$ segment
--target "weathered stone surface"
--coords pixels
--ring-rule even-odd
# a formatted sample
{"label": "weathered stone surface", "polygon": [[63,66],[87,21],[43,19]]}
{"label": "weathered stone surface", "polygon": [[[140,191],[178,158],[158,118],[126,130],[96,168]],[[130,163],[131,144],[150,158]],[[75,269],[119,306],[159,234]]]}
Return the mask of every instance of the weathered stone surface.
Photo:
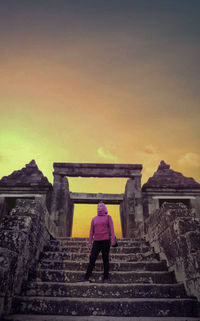
{"label": "weathered stone surface", "polygon": [[185,188],[200,189],[200,184],[196,182],[193,178],[189,178],[184,176],[180,173],[170,169],[170,165],[168,165],[163,161],[162,160],[157,170],[152,177],[149,178],[147,182],[143,185],[142,190],[144,191],[149,188],[162,188],[160,189],[167,188]]}
{"label": "weathered stone surface", "polygon": [[[130,316],[131,317],[124,316],[126,317],[120,316],[116,317],[106,316],[81,316],[81,321],[199,321],[199,317],[146,317],[136,317]],[[3,321],[80,321],[80,316],[66,316],[60,315],[45,315],[25,314],[13,314],[9,316]]]}
{"label": "weathered stone surface", "polygon": [[[155,262],[131,262],[128,260],[124,262],[123,262],[118,259],[119,260],[115,262],[111,261],[110,264],[110,271],[167,271],[166,263],[165,261]],[[66,261],[42,261],[41,264],[41,269],[63,270],[70,270],[74,271],[76,269],[81,270],[85,270],[87,269],[88,261],[84,261],[84,257],[83,257],[81,262],[77,259],[73,259]],[[102,271],[102,261],[101,259],[101,263],[100,260],[96,263],[95,267],[95,271]]]}
{"label": "weathered stone surface", "polygon": [[8,208],[4,198],[0,198],[0,222],[2,218],[2,217],[6,216],[8,213]]}
{"label": "weathered stone surface", "polygon": [[[26,279],[29,271],[29,279],[33,283],[24,283],[23,294],[31,298],[17,296],[14,307],[15,311],[26,313],[47,313],[69,315],[94,315],[129,316],[136,315],[145,317],[156,316],[171,316],[174,320],[175,316],[195,316],[200,314],[199,307],[196,301],[187,297],[183,284],[177,284],[173,269],[175,269],[178,280],[186,283],[188,293],[194,295],[199,298],[200,288],[200,222],[194,214],[200,210],[200,185],[191,178],[186,178],[180,173],[170,170],[170,166],[162,162],[160,166],[141,193],[141,165],[101,164],[58,164],[54,166],[54,186],[51,201],[51,218],[46,210],[38,204],[43,202],[18,203],[8,216],[5,200],[6,194],[2,194],[0,205],[0,262],[2,266],[0,270],[1,285],[0,290],[0,312],[9,308],[14,294],[20,294],[21,280]],[[120,207],[122,223],[123,236],[136,236],[136,231],[141,238],[145,233],[157,252],[156,254],[144,241],[138,245],[136,240],[120,240],[118,249],[111,249],[110,256],[110,277],[112,284],[101,284],[103,271],[101,257],[97,260],[95,269],[92,276],[92,283],[88,285],[80,285],[75,282],[81,279],[85,272],[89,257],[89,253],[86,247],[88,240],[77,240],[62,239],[54,241],[46,247],[44,253],[40,255],[46,241],[50,239],[50,233],[61,236],[71,235],[73,212],[73,203],[78,195],[72,200],[73,194],[69,192],[69,185],[65,175],[71,176],[122,177],[129,177]],[[8,193],[11,189],[15,193],[19,190],[23,191],[39,191],[44,194],[41,198],[45,204],[46,195],[50,190],[50,186],[44,182],[40,173],[33,172],[38,169],[35,163],[31,162],[26,168],[15,172],[8,177],[2,179],[4,185],[0,185],[0,190]],[[186,200],[187,209],[183,204],[165,204],[160,208],[164,198],[176,194]],[[150,209],[158,208],[144,223],[142,210],[146,207]],[[166,262],[158,261],[158,253],[167,261],[171,271],[167,271]],[[97,198],[97,194],[91,194],[90,200]],[[107,195],[109,203],[112,197]],[[44,299],[37,297],[45,295]],[[16,186],[12,185],[15,179]],[[159,200],[160,194],[163,199]]]}
{"label": "weathered stone surface", "polygon": [[54,181],[51,202],[51,218],[58,228],[58,231],[57,236],[63,237],[67,236],[71,236],[72,232],[73,212],[74,205],[72,200],[70,199],[70,195],[68,179],[65,177],[58,175],[54,174]]}
{"label": "weathered stone surface", "polygon": [[178,300],[176,299],[162,299],[158,300],[148,299],[135,299],[135,298],[127,300],[126,298],[112,299],[105,298],[100,299],[84,298],[42,298],[40,299],[36,297],[27,297],[21,298],[15,298],[15,310],[22,313],[33,313],[63,315],[80,315],[78,316],[86,315],[105,316],[103,315],[112,316],[150,316],[148,317],[157,316],[161,317],[164,316],[174,316],[172,317],[181,316],[198,316],[198,306],[193,300],[187,299]]}
{"label": "weathered stone surface", "polygon": [[[87,264],[84,256],[78,259],[72,257],[67,261],[52,261],[51,253],[58,254],[56,253],[77,255],[75,247],[81,254],[80,247],[85,249],[88,239],[63,239],[58,240],[52,240],[49,245],[45,247],[46,260],[43,255],[36,269],[31,271],[29,275],[29,281],[24,282],[21,295],[16,298],[13,307],[13,312],[30,314],[32,313],[41,315],[43,314],[77,316],[98,316],[126,317],[131,316],[145,317],[156,316],[159,318],[162,316],[171,316],[172,321],[177,316],[195,316],[199,315],[198,306],[197,301],[188,298],[183,284],[177,284],[174,273],[167,271],[165,262],[157,260],[153,262],[143,261],[129,262],[128,259],[124,263],[119,257],[117,262],[111,262],[110,267],[110,284],[102,284],[102,263],[98,260],[91,277],[92,283],[87,284],[78,282],[84,276]],[[120,240],[120,247],[132,251],[131,244],[140,251],[148,246],[147,242],[136,240]],[[116,255],[117,249],[112,248],[114,255],[128,257],[129,253],[126,255],[121,251]],[[148,252],[153,251],[150,247]],[[54,250],[49,253],[49,249]]]}
{"label": "weathered stone surface", "polygon": [[138,177],[128,179],[128,180],[126,184],[123,200],[120,205],[120,213],[122,225],[122,233],[123,237],[133,237],[136,226],[138,222],[142,222],[143,220],[142,196],[141,189],[141,177],[137,176]]}
{"label": "weathered stone surface", "polygon": [[35,282],[30,283],[24,283],[22,291],[22,296],[44,296],[51,297],[49,296],[58,297],[71,297],[102,298],[128,298],[126,297],[133,298],[182,298],[187,297],[187,295],[183,284],[129,284],[108,284],[105,288],[105,284],[88,284],[70,283],[66,285],[65,283]]}
{"label": "weathered stone surface", "polygon": [[111,204],[119,204],[122,202],[123,198],[123,194],[117,194],[99,193],[74,193],[70,192],[70,198],[74,203],[89,204],[97,204],[100,200],[106,204],[106,203]]}
{"label": "weathered stone surface", "polygon": [[29,199],[33,200],[37,198],[46,205],[46,206],[50,211],[51,195],[52,186],[48,180],[38,168],[34,160],[33,159],[30,163],[20,170],[14,171],[11,175],[3,177],[0,181],[0,217],[6,216],[16,205],[16,200],[20,198]]}
{"label": "weathered stone surface", "polygon": [[[66,260],[72,260],[78,262],[81,260],[87,260],[89,257],[89,253],[79,253],[81,254],[73,253],[67,253],[63,251],[64,252],[47,252],[42,254],[42,260],[47,260],[45,259],[61,261]],[[119,254],[110,254],[110,261],[113,262],[117,262],[115,261],[122,262],[127,262],[142,261],[142,259],[152,261],[156,256],[151,252],[148,251],[144,252],[129,254],[123,254],[125,255]],[[98,259],[99,261],[100,259],[101,255]]]}
{"label": "weathered stone surface", "polygon": [[77,176],[88,177],[133,177],[139,174],[139,176],[142,169],[142,165],[140,164],[113,164],[93,163],[55,163],[53,164],[54,168],[54,174],[66,176],[74,176],[79,177]]}
{"label": "weathered stone surface", "polygon": [[4,296],[7,291],[11,291],[9,287],[13,284],[14,280],[14,273],[16,269],[17,263],[17,256],[18,256],[16,252],[1,247],[0,250],[0,297],[4,297]]}
{"label": "weathered stone surface", "polygon": [[[151,251],[134,253],[127,253],[129,250],[129,248],[126,248],[125,251],[126,254],[121,255],[119,250],[119,254],[110,254],[110,260],[113,261],[117,261],[124,262],[122,261],[130,262],[134,262],[139,261],[137,262],[145,261],[152,262],[157,261],[159,257],[158,254]],[[45,260],[45,259],[61,261],[66,260],[72,259],[76,261],[83,259],[85,260],[88,256],[88,251],[87,249],[83,249],[80,254],[76,254],[76,251],[77,252],[75,248],[71,248],[71,254],[66,251],[53,252],[43,253],[40,257]],[[97,259],[100,260],[100,258]]]}
{"label": "weathered stone surface", "polygon": [[[140,270],[136,271],[132,270],[128,271],[111,270],[110,273],[111,282],[114,283],[154,283],[167,284],[176,282],[174,272],[168,272],[165,268],[161,271],[148,271]],[[75,270],[65,269],[67,270],[51,269],[41,268],[41,264],[38,268],[38,270],[34,271],[29,275],[29,279],[32,280],[39,279],[46,282],[75,282],[79,280],[83,277],[86,265],[85,263],[77,263],[77,266]],[[102,271],[99,266],[99,271],[95,269],[93,273],[93,281],[98,282],[102,282]]]}
{"label": "weathered stone surface", "polygon": [[11,175],[7,176],[4,176],[0,181],[0,186],[12,187],[15,186],[37,186],[35,185],[51,187],[51,185],[46,177],[44,177],[42,173],[38,168],[34,160],[33,160],[23,168],[20,170],[14,171]]}
{"label": "weathered stone surface", "polygon": [[57,229],[53,225],[53,223],[49,224],[49,214],[45,206],[38,201],[24,200],[17,199],[16,206],[7,216],[3,217],[0,223],[0,285],[1,283],[0,291],[0,295],[4,300],[4,305],[3,309],[5,313],[9,311],[13,295],[20,292],[21,287],[23,280],[27,278],[29,269],[34,266],[38,259],[40,254],[50,237],[49,231],[46,229],[50,227],[51,232]]}
{"label": "weathered stone surface", "polygon": [[200,286],[199,288],[200,280],[200,219],[194,216],[194,213],[181,203],[174,204],[164,203],[161,208],[162,209],[156,211],[145,220],[145,231],[150,244],[155,247],[156,252],[160,254],[162,258],[167,260],[168,265],[171,269],[175,270],[177,279],[185,283],[188,293],[195,296],[200,300]]}
{"label": "weathered stone surface", "polygon": [[[70,247],[70,251],[74,249],[78,250],[78,252],[83,253],[86,249],[88,253],[88,238],[81,238],[83,239],[76,238],[76,241],[74,241],[74,238],[70,238],[62,241],[56,240],[52,240],[50,244],[49,243],[45,249],[45,250],[52,251],[57,251],[68,250]],[[116,248],[110,248],[110,251],[118,253],[120,251],[124,253],[127,253],[125,252],[124,252],[128,247],[131,254],[131,249],[135,247],[142,247],[149,246],[148,242],[144,240],[140,240],[140,241],[134,239],[130,240],[122,239],[118,239],[118,242],[120,246]],[[76,246],[80,244],[79,248]]]}

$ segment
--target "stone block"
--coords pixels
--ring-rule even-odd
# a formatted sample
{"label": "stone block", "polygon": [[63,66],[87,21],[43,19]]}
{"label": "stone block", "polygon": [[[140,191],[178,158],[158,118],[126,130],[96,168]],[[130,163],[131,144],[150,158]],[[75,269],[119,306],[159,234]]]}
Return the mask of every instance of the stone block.
{"label": "stone block", "polygon": [[6,248],[17,253],[19,253],[20,250],[23,246],[24,242],[26,238],[26,234],[25,233],[21,233],[20,235],[14,231],[13,230],[9,231],[3,230],[5,231],[0,231],[0,246],[4,248]]}
{"label": "stone block", "polygon": [[46,221],[45,216],[49,216],[48,212],[43,204],[41,204],[37,201],[25,200],[17,200],[16,206],[7,217],[4,217],[1,223],[0,236],[0,244],[1,248],[0,255],[0,261],[2,264],[0,271],[0,275],[1,287],[0,294],[5,297],[5,305],[4,310],[9,312],[14,292],[18,294],[20,291],[23,280],[27,278],[29,269],[34,265],[35,261],[39,259],[40,252],[42,251],[44,246],[50,238],[50,234],[47,232],[45,224]]}
{"label": "stone block", "polygon": [[0,295],[0,317],[3,313],[4,303],[4,297],[1,297]]}
{"label": "stone block", "polygon": [[188,294],[191,295],[192,295],[196,296],[199,302],[200,302],[200,277],[193,279],[191,279],[186,281],[186,285],[188,290]]}
{"label": "stone block", "polygon": [[[6,306],[8,302],[7,298],[13,293],[13,285],[15,278],[15,274],[17,263],[17,257],[16,253],[9,251],[6,249],[1,249],[0,260],[1,260],[0,277],[0,297],[4,298],[6,300],[1,300],[1,304],[6,304]],[[5,307],[2,307],[2,312],[4,308]]]}
{"label": "stone block", "polygon": [[23,230],[27,231],[29,229],[31,221],[31,217],[27,216],[21,217],[23,216],[8,216],[4,218],[3,218],[0,225],[0,229],[3,230],[12,230],[14,231],[19,230]]}
{"label": "stone block", "polygon": [[187,245],[190,252],[195,252],[200,250],[200,231],[191,231],[186,234]]}
{"label": "stone block", "polygon": [[199,251],[195,253],[191,253],[183,262],[184,262],[184,267],[185,273],[187,277],[187,279],[195,279],[199,277],[200,277],[200,251]]}
{"label": "stone block", "polygon": [[189,251],[186,238],[185,235],[182,235],[178,237],[176,241],[178,246],[178,257],[183,257],[183,258],[187,257],[187,256],[189,252]]}
{"label": "stone block", "polygon": [[200,221],[197,219],[189,217],[187,217],[182,218],[177,218],[174,222],[174,229],[178,236],[179,235],[184,234],[189,231],[195,231],[198,227],[200,230]]}
{"label": "stone block", "polygon": [[175,269],[177,279],[185,283],[188,287],[187,291],[199,298],[199,293],[197,296],[198,289],[192,284],[199,280],[200,274],[200,220],[196,217],[194,215],[193,211],[188,209],[184,204],[180,203],[175,204],[169,203],[164,203],[161,208],[150,215],[145,221],[145,229],[147,232],[147,238],[154,247],[157,253],[159,253],[162,258],[166,258],[168,265],[171,270]]}
{"label": "stone block", "polygon": [[171,266],[175,263],[176,259],[178,256],[178,246],[176,242],[176,241],[170,243],[170,244],[162,239],[160,239],[159,245],[160,243],[161,250],[165,255],[166,258],[169,266]]}

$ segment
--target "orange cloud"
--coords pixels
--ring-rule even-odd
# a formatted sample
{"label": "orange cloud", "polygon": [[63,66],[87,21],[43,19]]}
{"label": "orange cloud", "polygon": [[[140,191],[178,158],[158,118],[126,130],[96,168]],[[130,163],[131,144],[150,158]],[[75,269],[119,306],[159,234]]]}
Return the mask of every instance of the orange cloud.
{"label": "orange cloud", "polygon": [[150,144],[148,145],[146,145],[144,151],[145,153],[149,154],[153,154],[157,153],[158,148]]}
{"label": "orange cloud", "polygon": [[105,159],[112,160],[118,160],[118,157],[114,155],[108,150],[104,149],[103,147],[99,147],[97,151],[98,155],[101,157]]}
{"label": "orange cloud", "polygon": [[198,168],[200,167],[200,155],[196,153],[188,152],[190,153],[187,153],[181,157],[178,161],[179,164],[185,166],[193,167]]}

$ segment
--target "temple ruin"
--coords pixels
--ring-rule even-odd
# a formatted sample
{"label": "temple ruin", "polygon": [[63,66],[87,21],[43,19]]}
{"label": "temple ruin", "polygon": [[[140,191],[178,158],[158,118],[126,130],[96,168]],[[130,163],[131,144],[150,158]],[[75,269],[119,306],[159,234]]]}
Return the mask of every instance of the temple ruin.
{"label": "temple ruin", "polygon": [[[127,268],[138,263],[143,272],[149,264],[159,264],[164,270],[161,274],[171,278],[171,274],[186,292],[176,292],[184,297],[176,298],[172,308],[166,301],[161,290],[153,298],[152,304],[158,305],[153,312],[160,311],[159,305],[162,300],[164,308],[161,312],[173,316],[177,315],[182,316],[182,311],[186,294],[193,297],[190,312],[186,308],[184,316],[200,316],[200,306],[197,302],[200,298],[200,185],[192,178],[188,178],[172,169],[162,160],[155,174],[141,187],[142,164],[130,164],[54,163],[54,181],[53,186],[38,168],[37,163],[33,160],[23,168],[12,173],[0,179],[0,271],[0,316],[7,315],[13,311],[17,312],[20,305],[14,300],[22,294],[21,301],[23,297],[24,285],[33,278],[35,282],[34,286],[38,286],[37,281],[42,277],[41,268],[41,258],[46,255],[45,249],[64,240],[68,242],[80,242],[71,238],[73,220],[74,204],[96,204],[101,200],[107,204],[118,204],[120,213],[122,234],[120,253],[116,257],[124,257],[128,260],[123,244],[132,244],[130,250],[136,262],[127,261]],[[120,177],[127,178],[124,194],[106,194],[101,191],[97,193],[79,193],[70,190],[68,177]],[[29,296],[26,297],[28,309],[36,309],[34,313],[42,313],[42,309],[48,306],[44,313],[51,314],[51,304],[58,304],[57,300],[46,298],[42,295],[29,305]],[[145,253],[132,253],[134,241],[147,242],[149,250]],[[153,284],[158,271],[150,270],[148,279],[142,279],[142,287],[146,287],[148,282],[158,290],[157,284]],[[61,257],[69,255],[68,250],[57,253],[57,247],[54,246],[55,253],[48,252],[48,266],[52,266],[51,255]],[[142,295],[134,283],[140,278],[140,272],[133,269],[130,277],[139,273],[129,287],[131,292],[135,286],[140,300]],[[176,287],[172,280],[171,290],[167,294],[169,298],[173,297],[173,292]],[[72,272],[67,282],[73,282],[77,271]],[[143,308],[141,303],[140,317],[147,307],[145,300]],[[119,269],[125,263],[119,262],[112,264]],[[113,278],[119,279],[118,272],[113,271]],[[51,270],[42,272],[50,277]],[[53,278],[61,273],[53,271]],[[60,313],[68,313],[68,300],[65,311]],[[129,315],[131,315],[133,307],[131,302]],[[163,290],[167,291],[167,285],[162,285]],[[73,258],[71,265],[78,263]],[[124,305],[132,300],[132,295]],[[119,311],[117,310],[112,315],[118,315]],[[156,262],[159,257],[162,262]],[[63,264],[63,258],[58,263]],[[59,308],[64,307],[60,303]],[[151,300],[149,308],[151,311]],[[85,254],[80,254],[85,258]],[[144,295],[149,295],[149,291]],[[119,300],[115,298],[113,302]],[[25,305],[21,304],[21,309]]]}
{"label": "temple ruin", "polygon": [[[34,159],[22,169],[15,171],[10,175],[0,180],[0,202],[1,216],[14,207],[17,198],[38,199],[46,205],[51,217],[57,228],[57,236],[63,237],[72,235],[74,204],[93,204],[97,203],[101,200],[107,204],[119,204],[120,208],[121,228],[123,237],[131,237],[135,235],[138,224],[142,222],[165,202],[180,202],[184,204],[189,208],[194,210],[199,218],[200,216],[200,184],[196,182],[193,178],[188,178],[173,170],[162,160],[158,169],[150,179],[141,188],[142,164],[125,164],[69,163],[53,163],[54,170],[53,173],[54,179],[53,186],[49,183],[47,179],[38,168]],[[88,177],[127,178],[124,194],[106,194],[102,191],[98,193],[78,193],[70,191],[70,187],[68,181],[68,177]]]}

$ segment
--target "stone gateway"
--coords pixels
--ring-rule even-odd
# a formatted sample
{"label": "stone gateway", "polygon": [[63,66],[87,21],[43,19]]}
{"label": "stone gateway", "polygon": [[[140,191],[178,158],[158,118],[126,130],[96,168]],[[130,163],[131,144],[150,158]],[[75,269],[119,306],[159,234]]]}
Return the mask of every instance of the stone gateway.
{"label": "stone gateway", "polygon": [[[38,320],[53,320],[55,314],[59,320],[72,320],[71,318],[95,321],[97,317],[115,317],[124,320],[128,317],[132,321],[138,318],[142,321],[148,317],[152,320],[185,320],[200,321],[200,184],[193,179],[171,169],[163,160],[153,176],[141,187],[142,164],[134,164],[54,163],[54,178],[53,187],[38,168],[34,160],[22,168],[0,179],[0,319],[9,321]],[[85,272],[88,238],[71,238],[74,203],[94,204],[101,200],[107,204],[119,204],[123,239],[119,240],[119,247],[111,250],[111,285],[101,284],[101,265],[97,262],[93,282],[88,285],[77,285],[76,281]],[[90,193],[78,193],[70,191],[68,177],[126,177],[127,181],[124,193],[120,194]]]}

